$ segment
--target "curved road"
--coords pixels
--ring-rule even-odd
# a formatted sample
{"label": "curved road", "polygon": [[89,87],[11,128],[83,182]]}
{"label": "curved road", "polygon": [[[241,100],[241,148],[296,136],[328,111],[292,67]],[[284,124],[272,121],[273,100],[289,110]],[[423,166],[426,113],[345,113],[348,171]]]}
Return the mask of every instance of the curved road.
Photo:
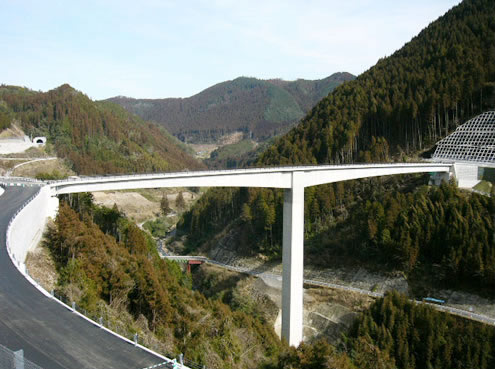
{"label": "curved road", "polygon": [[6,232],[8,223],[15,212],[25,201],[37,191],[38,187],[7,187],[0,199],[0,344],[15,351],[23,348],[25,357],[45,369],[105,369],[139,369],[163,362],[162,359],[144,351],[110,334],[81,318],[51,299],[43,295],[24,278],[11,262],[6,250]]}
{"label": "curved road", "polygon": [[[49,157],[47,158],[38,158],[30,160],[28,159],[23,159],[25,160],[29,160],[22,163],[16,165],[10,169],[6,172],[5,176],[8,177],[18,168],[25,165],[36,162],[43,161],[47,161],[56,160],[59,158],[55,157]],[[19,159],[13,158],[13,160],[17,160]],[[4,159],[3,159],[1,160],[6,160]]]}

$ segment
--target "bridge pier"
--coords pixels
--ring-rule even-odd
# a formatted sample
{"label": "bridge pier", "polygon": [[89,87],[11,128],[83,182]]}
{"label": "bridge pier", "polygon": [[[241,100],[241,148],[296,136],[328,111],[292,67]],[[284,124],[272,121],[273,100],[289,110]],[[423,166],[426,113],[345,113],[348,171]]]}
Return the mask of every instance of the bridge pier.
{"label": "bridge pier", "polygon": [[298,182],[301,173],[293,173],[292,182],[292,188],[285,190],[284,198],[283,219],[283,252],[282,256],[283,270],[282,293],[282,337],[286,339],[291,346],[298,346],[303,338],[303,291],[304,245],[304,186]]}
{"label": "bridge pier", "polygon": [[199,186],[214,187],[257,187],[286,189],[284,202],[283,237],[283,273],[282,296],[282,335],[292,347],[299,345],[303,338],[303,278],[304,218],[304,187],[355,179],[400,174],[442,172],[449,173],[453,164],[441,163],[401,163],[393,164],[385,163],[383,164],[362,164],[339,166],[332,165],[267,168],[259,168],[204,172],[189,172],[146,174],[140,175],[92,178],[81,178],[52,183],[50,188],[54,195],[83,192],[145,188],[172,187],[195,187]]}

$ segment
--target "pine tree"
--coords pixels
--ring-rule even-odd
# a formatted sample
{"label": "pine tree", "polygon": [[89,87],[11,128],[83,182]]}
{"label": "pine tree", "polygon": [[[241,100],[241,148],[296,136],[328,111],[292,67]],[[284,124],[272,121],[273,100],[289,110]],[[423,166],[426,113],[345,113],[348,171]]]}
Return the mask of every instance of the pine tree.
{"label": "pine tree", "polygon": [[175,206],[176,204],[177,209],[181,210],[185,208],[185,202],[182,191],[180,191],[177,196],[175,202]]}
{"label": "pine tree", "polygon": [[171,211],[167,195],[164,193],[162,196],[160,203],[160,208],[162,212],[163,215],[165,216]]}

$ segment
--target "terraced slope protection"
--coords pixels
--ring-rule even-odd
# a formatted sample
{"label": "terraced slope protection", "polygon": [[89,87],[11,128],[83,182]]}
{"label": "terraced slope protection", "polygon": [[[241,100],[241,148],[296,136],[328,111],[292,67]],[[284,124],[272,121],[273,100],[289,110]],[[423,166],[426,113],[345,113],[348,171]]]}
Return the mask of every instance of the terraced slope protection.
{"label": "terraced slope protection", "polygon": [[241,77],[234,80],[217,84],[189,98],[147,99],[136,99],[124,97],[115,97],[108,100],[119,104],[144,119],[154,121],[162,125],[171,133],[185,140],[191,141],[212,141],[226,133],[236,131],[244,131],[255,139],[261,140],[282,132],[303,117],[318,101],[329,93],[337,86],[347,81],[354,80],[354,76],[348,73],[336,73],[326,78],[314,81],[306,80],[289,81],[277,80],[261,80],[254,78]]}
{"label": "terraced slope protection", "polygon": [[12,263],[7,253],[5,239],[8,222],[19,207],[37,191],[37,187],[8,187],[4,194],[0,196],[0,338],[0,344],[13,350],[24,349],[24,357],[46,369],[100,368],[115,369],[133,369],[147,367],[164,361],[109,334],[79,317],[57,303],[43,295],[24,278]]}

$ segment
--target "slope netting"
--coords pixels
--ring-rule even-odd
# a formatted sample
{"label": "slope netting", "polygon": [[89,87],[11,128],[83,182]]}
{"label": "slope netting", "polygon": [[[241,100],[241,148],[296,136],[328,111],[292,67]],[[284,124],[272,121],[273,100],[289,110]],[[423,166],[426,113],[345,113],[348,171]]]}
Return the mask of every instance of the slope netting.
{"label": "slope netting", "polygon": [[437,143],[437,147],[433,155],[433,159],[455,161],[467,161],[479,163],[495,163],[495,111],[489,111],[475,117],[458,127],[454,132]]}

